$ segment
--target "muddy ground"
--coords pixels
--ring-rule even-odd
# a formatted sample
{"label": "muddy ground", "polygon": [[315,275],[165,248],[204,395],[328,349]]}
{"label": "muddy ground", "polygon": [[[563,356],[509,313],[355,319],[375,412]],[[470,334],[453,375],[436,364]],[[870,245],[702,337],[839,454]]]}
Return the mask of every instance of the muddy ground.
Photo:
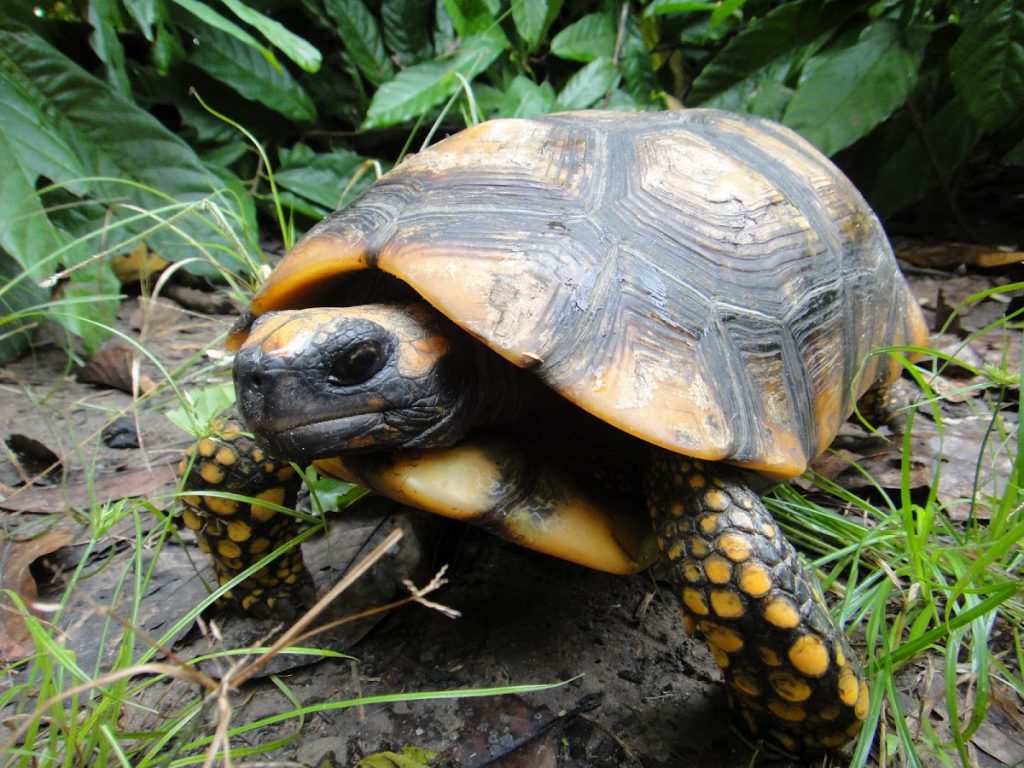
{"label": "muddy ground", "polygon": [[[450,584],[430,597],[460,612],[456,620],[421,605],[410,605],[312,641],[352,655],[351,659],[286,658],[274,664],[292,695],[304,705],[380,694],[564,682],[551,690],[512,696],[376,704],[308,715],[298,733],[295,719],[254,732],[234,743],[255,744],[292,736],[269,756],[306,765],[351,767],[368,754],[419,746],[459,766],[737,766],[772,762],[732,729],[718,670],[701,644],[684,636],[675,602],[655,573],[626,578],[608,576],[525,551],[468,528],[370,501],[332,519],[329,536],[307,543],[307,559],[322,592],[389,530],[401,526],[406,533],[399,547],[332,608],[333,617],[386,602],[404,591],[400,581],[406,575],[422,585],[444,564]],[[60,350],[45,348],[0,372],[0,433],[8,443],[1,464],[3,522],[8,533],[7,576],[33,561],[42,601],[57,601],[83,556],[89,563],[60,624],[85,669],[103,669],[116,637],[103,637],[103,605],[124,616],[130,601],[117,585],[137,551],[136,524],[130,516],[106,533],[99,548],[87,553],[81,513],[89,501],[140,495],[167,509],[174,486],[172,466],[190,439],[164,416],[177,402],[166,392],[137,407],[124,391],[75,381]],[[230,323],[231,317],[199,315],[168,302],[126,301],[118,323],[170,371],[183,366],[194,386],[223,380],[223,359],[203,357]],[[210,574],[186,529],[179,528],[180,539],[161,551],[136,624],[157,637],[204,596]],[[226,640],[215,641],[191,623],[175,639],[174,652],[186,657],[214,647],[255,642],[275,625],[223,617],[215,619]],[[249,683],[235,701],[234,725],[295,707],[268,678]],[[989,725],[991,747],[978,749],[979,765],[1002,765],[1024,744]],[[121,413],[138,425],[141,447],[116,449],[103,442],[102,431]],[[196,689],[169,684],[150,691],[155,712],[167,712]],[[962,456],[930,458],[974,468],[977,442],[967,437]],[[985,425],[967,409],[951,415],[969,436]],[[133,714],[126,726],[141,730],[159,725],[159,714]],[[44,545],[9,546],[45,529],[61,532]],[[936,306],[935,278],[918,278],[914,287]],[[892,454],[883,449],[872,457],[879,472],[892,471]],[[921,684],[921,666],[913,666],[900,681],[907,690]],[[140,372],[159,384],[163,374],[143,359]],[[10,439],[20,434],[52,451],[52,457],[30,444]],[[843,438],[851,445],[865,436],[852,427]],[[62,463],[46,477],[38,476],[55,458]],[[923,427],[921,452],[928,452],[929,432]],[[209,663],[206,671],[223,673],[224,663]],[[976,281],[955,289],[966,294],[978,287]],[[987,310],[993,317],[1006,310],[1005,303]],[[156,525],[154,517],[142,517],[140,526]],[[947,304],[953,283],[944,280]],[[8,651],[19,643],[9,635]]]}

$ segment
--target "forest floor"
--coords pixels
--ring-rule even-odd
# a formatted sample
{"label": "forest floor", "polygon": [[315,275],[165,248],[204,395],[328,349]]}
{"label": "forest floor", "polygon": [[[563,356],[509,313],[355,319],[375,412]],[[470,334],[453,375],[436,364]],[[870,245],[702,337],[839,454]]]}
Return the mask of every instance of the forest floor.
{"label": "forest floor", "polygon": [[[234,701],[233,725],[253,721],[301,705],[387,694],[564,682],[538,693],[362,705],[323,711],[249,732],[241,741],[254,744],[283,739],[268,757],[319,766],[351,766],[367,755],[417,746],[461,766],[646,766],[749,766],[754,749],[732,728],[718,670],[700,641],[685,637],[674,597],[655,572],[624,578],[598,573],[521,549],[455,523],[438,521],[378,500],[361,502],[330,521],[329,534],[306,543],[306,559],[322,593],[395,526],[406,531],[400,546],[330,608],[329,619],[388,602],[403,593],[402,578],[422,585],[444,564],[449,584],[430,598],[460,612],[457,619],[415,603],[310,640],[352,657],[286,656],[265,672],[280,675],[289,693],[267,675],[248,683]],[[136,527],[157,526],[157,518],[123,518],[94,543],[82,515],[96,502],[143,496],[168,509],[176,483],[173,468],[191,439],[164,415],[176,402],[169,396],[151,398],[142,408],[123,390],[77,381],[61,350],[46,348],[0,371],[0,433],[6,444],[0,460],[0,518],[8,535],[0,552],[3,584],[29,596],[37,585],[40,603],[60,602],[71,575],[85,563],[60,620],[66,645],[76,650],[81,668],[103,670],[121,631],[102,634],[109,611],[120,614],[132,598],[124,574],[138,555]],[[969,515],[968,504],[951,504],[1009,471],[1004,453],[978,464],[990,416],[964,373],[950,369],[943,379],[944,438],[923,409],[914,427],[913,492],[926,493],[937,463],[943,465],[940,499],[949,500],[953,518]],[[168,301],[135,298],[124,302],[118,327],[170,371],[215,352],[231,316],[196,314]],[[164,546],[132,623],[154,638],[204,598],[211,572],[186,528],[179,529],[180,544]],[[817,469],[854,490],[866,485],[847,460],[856,457],[885,489],[899,488],[900,446],[850,424]],[[1008,348],[996,337],[964,337],[1006,314],[1014,293],[977,303],[936,345],[983,367]],[[911,283],[932,321],[970,295],[1009,280],[980,272],[910,271]],[[276,628],[269,622],[217,617],[218,636],[196,621],[179,632],[172,651],[185,658],[219,647],[256,643]],[[971,745],[981,766],[1024,762],[1020,701],[988,720]],[[195,694],[195,687],[170,682],[146,691],[151,709],[132,709],[123,728],[139,731],[158,727],[161,715]],[[922,716],[919,701],[928,701],[929,669],[942,662],[922,657],[899,673],[910,719]],[[112,448],[103,434],[120,413],[130,418],[114,431],[137,431],[140,447]],[[27,642],[13,621],[0,619],[0,638],[10,656]],[[106,363],[130,381],[131,353],[113,352]],[[143,358],[139,373],[160,384],[163,374]],[[925,715],[941,722],[943,703],[932,700]],[[228,659],[203,665],[211,674],[224,674]],[[1016,420],[1015,407],[1002,415],[1011,428]],[[36,583],[24,583],[29,562]],[[225,381],[211,370],[208,382]]]}

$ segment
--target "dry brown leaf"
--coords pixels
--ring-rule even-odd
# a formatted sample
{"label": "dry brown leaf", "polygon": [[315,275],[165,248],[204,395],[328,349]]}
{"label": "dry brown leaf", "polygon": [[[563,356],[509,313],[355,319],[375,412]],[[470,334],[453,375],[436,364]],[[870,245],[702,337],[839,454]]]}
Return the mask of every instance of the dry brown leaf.
{"label": "dry brown leaf", "polygon": [[153,496],[162,490],[169,491],[175,487],[177,481],[175,469],[169,464],[97,477],[92,484],[80,483],[63,487],[17,489],[5,499],[0,499],[0,508],[13,511],[45,514],[62,512],[66,508],[88,508],[94,500],[101,503],[117,499]]}
{"label": "dry brown leaf", "polygon": [[[133,376],[133,371],[136,354],[131,348],[119,343],[109,343],[102,348],[90,361],[76,371],[75,377],[78,381],[119,390],[132,395],[135,391]],[[146,394],[154,389],[155,383],[145,374],[139,374],[137,391],[141,394]]]}
{"label": "dry brown leaf", "polygon": [[140,243],[130,253],[111,259],[111,266],[114,273],[122,285],[129,285],[150,282],[164,269],[171,263],[149,250],[144,243]]}
{"label": "dry brown leaf", "polygon": [[[23,483],[37,482],[49,475],[59,476],[63,467],[61,457],[40,441],[19,433],[15,433],[6,438],[5,443],[10,452],[8,458],[16,469]],[[52,479],[43,480],[43,484],[52,483]]]}
{"label": "dry brown leaf", "polygon": [[947,243],[929,244],[910,242],[896,242],[896,251],[898,258],[916,266],[924,268],[943,269],[954,268],[964,265],[982,268],[994,268],[1024,261],[1024,252],[989,246],[965,243]]}
{"label": "dry brown leaf", "polygon": [[[30,571],[30,565],[39,558],[54,552],[70,543],[73,536],[71,529],[61,527],[53,530],[42,536],[24,541],[8,538],[0,542],[0,588],[16,593],[24,604],[31,607],[38,597],[37,585]],[[0,593],[0,658],[7,662],[23,658],[31,652],[30,636],[21,613],[17,610],[9,597],[4,593]]]}

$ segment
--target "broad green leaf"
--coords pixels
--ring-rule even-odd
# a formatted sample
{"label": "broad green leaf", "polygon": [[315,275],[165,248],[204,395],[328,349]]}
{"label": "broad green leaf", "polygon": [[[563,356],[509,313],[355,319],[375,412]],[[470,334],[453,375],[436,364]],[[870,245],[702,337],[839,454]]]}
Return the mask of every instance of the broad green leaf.
{"label": "broad green leaf", "polygon": [[302,122],[312,122],[316,117],[315,104],[285,68],[275,69],[253,48],[211,27],[190,24],[196,45],[189,55],[188,60],[214,78],[234,89],[247,99],[258,102],[291,119]]}
{"label": "broad green leaf", "polygon": [[922,143],[919,133],[915,131],[907,133],[905,142],[872,169],[874,175],[862,185],[863,192],[879,215],[887,218],[919,200],[939,183],[937,172],[950,173],[962,164],[983,133],[959,98],[954,98],[924,124],[927,149]]}
{"label": "broad green leaf", "polygon": [[430,33],[433,24],[434,0],[382,0],[380,12],[382,37],[387,48],[397,56],[405,66],[417,63],[431,56],[432,52]]}
{"label": "broad green leaf", "polygon": [[718,4],[713,2],[705,2],[697,0],[656,0],[647,6],[644,12],[644,16],[682,14],[683,13],[710,12],[715,10]]}
{"label": "broad green leaf", "polygon": [[[121,98],[35,34],[0,30],[0,101],[5,113],[0,125],[0,140],[6,144],[0,155],[0,164],[15,174],[0,173],[0,196],[7,211],[11,202],[25,207],[24,190],[34,191],[36,180],[43,175],[79,197],[87,195],[108,205],[115,221],[139,215],[127,206],[149,211],[174,206],[132,225],[128,231],[154,230],[145,236],[152,248],[171,260],[197,256],[208,245],[215,254],[227,245],[224,238],[195,205],[200,201],[219,199],[230,217],[234,205],[219,196],[224,184],[202,164],[191,149],[149,114]],[[0,228],[0,244],[24,265],[44,264],[46,273],[53,271],[57,240],[53,230],[37,223],[29,234],[7,226]],[[174,228],[159,225],[161,220],[175,215]],[[91,176],[120,180],[86,180]],[[115,244],[108,237],[106,247]]]}
{"label": "broad green leaf", "polygon": [[538,85],[525,76],[520,75],[515,77],[505,92],[505,96],[498,111],[498,117],[526,118],[535,117],[550,112],[554,108],[556,97],[554,90],[548,81]]}
{"label": "broad green leaf", "polygon": [[439,57],[447,55],[457,47],[457,34],[451,17],[448,12],[444,0],[435,0],[435,26],[433,33],[435,55]]}
{"label": "broad green leaf", "polygon": [[155,69],[162,76],[167,76],[174,62],[184,60],[186,56],[183,46],[172,28],[165,24],[157,24],[155,40],[151,50],[151,56]]}
{"label": "broad green leaf", "polygon": [[551,52],[562,59],[584,62],[590,62],[600,58],[612,59],[617,33],[614,23],[607,14],[595,13],[585,16],[561,30],[551,41]]}
{"label": "broad green leaf", "polygon": [[319,115],[335,117],[350,125],[359,125],[365,114],[365,108],[369,101],[362,87],[362,80],[357,69],[343,50],[327,51],[324,67],[314,76],[306,76],[300,81],[317,106]]}
{"label": "broad green leaf", "polygon": [[725,0],[716,4],[714,9],[711,14],[710,23],[711,28],[717,27],[729,17],[734,15],[742,20],[742,13],[740,9],[745,5],[746,0]]}
{"label": "broad green leaf", "polygon": [[465,38],[460,49],[448,58],[427,62],[409,67],[381,86],[375,94],[362,127],[368,129],[392,125],[417,118],[452,95],[461,85],[456,73],[470,81],[490,66],[506,47],[508,42],[498,29],[493,31]]}
{"label": "broad green leaf", "polygon": [[606,58],[602,58],[591,62],[580,69],[567,81],[558,96],[557,103],[557,108],[563,110],[585,109],[592,106],[613,88],[619,76],[612,61]]}
{"label": "broad green leaf", "polygon": [[289,150],[281,150],[281,164],[274,176],[278,186],[303,197],[319,206],[318,215],[322,216],[350,202],[377,178],[368,158],[346,149],[337,149],[329,153],[316,154],[306,145],[298,144]]}
{"label": "broad green leaf", "polygon": [[193,0],[169,0],[188,11],[207,24],[258,50],[269,63],[276,68],[281,69],[281,65],[272,50],[263,45],[254,37],[238,25],[221,15],[204,3]]}
{"label": "broad green leaf", "polygon": [[338,36],[360,71],[372,85],[377,86],[389,79],[394,74],[393,66],[385,51],[376,20],[361,0],[326,0],[325,7],[329,15],[337,26]]}
{"label": "broad green leaf", "polygon": [[33,330],[37,319],[29,312],[45,304],[49,295],[25,272],[16,260],[0,248],[0,363],[5,363],[16,359],[29,347]]}
{"label": "broad green leaf", "polygon": [[[537,48],[550,21],[557,12],[561,5],[561,0],[512,0],[511,6],[512,16],[517,32],[531,51]],[[556,6],[553,10],[550,6]]]}
{"label": "broad green leaf", "polygon": [[444,5],[459,36],[464,37],[492,30],[497,24],[494,12],[485,0],[444,0]]}
{"label": "broad green leaf", "polygon": [[[856,0],[840,0],[825,4],[818,0],[799,0],[778,7],[759,19],[753,21],[731,41],[700,73],[686,99],[687,106],[715,107],[737,111],[749,111],[748,106],[768,84],[783,86],[792,66],[798,62],[803,49],[837,29],[858,7]],[[770,79],[765,75],[771,66]]]}
{"label": "broad green leaf", "polygon": [[[22,57],[37,50],[35,35],[0,31],[0,111],[5,116],[0,122],[0,208],[5,220],[0,230],[0,248],[14,258],[34,280],[40,280],[56,270],[57,264],[54,255],[66,241],[46,216],[42,202],[36,191],[36,183],[41,178],[68,182],[90,175],[90,170],[63,129],[58,117],[47,114],[49,101],[35,72],[25,72]],[[88,187],[83,183],[73,183],[69,188],[83,195]]]}
{"label": "broad green leaf", "polygon": [[155,38],[153,29],[157,22],[164,20],[165,13],[162,0],[121,0],[126,11],[135,22],[147,41],[153,42]]}
{"label": "broad green leaf", "polygon": [[955,87],[975,120],[988,130],[996,130],[1021,115],[1024,110],[1024,6],[1015,0],[988,0],[966,17],[963,31],[950,51],[951,74]]}
{"label": "broad green leaf", "polygon": [[924,47],[922,37],[917,35],[915,49],[906,48],[899,25],[895,21],[879,20],[865,27],[856,42],[842,50],[826,49],[807,62],[796,90],[783,116],[783,122],[800,133],[829,156],[865,135],[905,102],[915,83]]}
{"label": "broad green leaf", "polygon": [[305,71],[313,73],[319,70],[321,63],[321,54],[314,46],[276,21],[236,0],[221,0],[237,17],[254,27],[274,46]]}
{"label": "broad green leaf", "polygon": [[93,29],[90,39],[90,45],[97,56],[105,65],[107,82],[124,98],[131,98],[131,88],[125,67],[124,49],[117,35],[117,30],[122,24],[117,4],[109,0],[93,0],[88,7],[88,20]]}
{"label": "broad green leaf", "polygon": [[640,24],[635,16],[631,15],[627,18],[619,59],[619,67],[623,77],[623,89],[630,95],[637,106],[649,106],[656,102],[662,89],[652,64],[652,55],[643,37]]}

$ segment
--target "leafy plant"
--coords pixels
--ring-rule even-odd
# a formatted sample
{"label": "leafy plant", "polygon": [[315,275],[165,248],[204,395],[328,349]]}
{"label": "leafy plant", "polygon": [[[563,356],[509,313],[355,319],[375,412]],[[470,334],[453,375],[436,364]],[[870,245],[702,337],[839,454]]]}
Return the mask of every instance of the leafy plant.
{"label": "leafy plant", "polygon": [[[1024,164],[1024,11],[1012,0],[901,3],[894,0],[756,0],[627,2],[568,0],[322,0],[249,4],[231,0],[174,0],[30,4],[23,1],[5,3],[0,67],[0,211],[10,223],[0,237],[5,269],[36,285],[61,269],[107,294],[108,315],[119,291],[103,264],[106,256],[141,239],[171,261],[198,253],[235,271],[222,243],[240,237],[251,252],[258,251],[252,203],[273,208],[267,165],[238,130],[198,105],[196,91],[217,112],[244,123],[281,170],[282,204],[307,220],[351,199],[387,163],[426,138],[419,131],[440,122],[442,130],[493,117],[525,117],[567,108],[654,109],[681,105],[715,107],[766,115],[793,127],[849,169],[880,214],[892,215],[939,187],[954,209],[957,173],[983,139],[1006,164]],[[0,330],[0,351],[10,355],[25,345],[24,317]],[[0,295],[12,317],[39,303],[39,288]],[[234,212],[227,231],[203,212],[210,195]],[[78,324],[62,321],[92,349],[99,341]],[[174,224],[154,232],[157,218]]]}

